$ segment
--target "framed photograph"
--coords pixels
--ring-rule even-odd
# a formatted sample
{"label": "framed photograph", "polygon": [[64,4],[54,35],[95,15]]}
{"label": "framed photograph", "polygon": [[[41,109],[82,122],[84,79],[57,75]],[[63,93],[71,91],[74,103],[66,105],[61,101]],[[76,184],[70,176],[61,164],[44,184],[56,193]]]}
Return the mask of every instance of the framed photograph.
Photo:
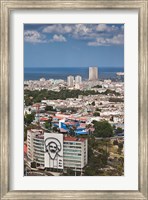
{"label": "framed photograph", "polygon": [[1,199],[147,199],[147,179],[148,175],[147,160],[147,115],[148,67],[147,53],[148,43],[147,32],[148,4],[147,0],[141,1],[82,1],[45,1],[1,0],[1,112]]}

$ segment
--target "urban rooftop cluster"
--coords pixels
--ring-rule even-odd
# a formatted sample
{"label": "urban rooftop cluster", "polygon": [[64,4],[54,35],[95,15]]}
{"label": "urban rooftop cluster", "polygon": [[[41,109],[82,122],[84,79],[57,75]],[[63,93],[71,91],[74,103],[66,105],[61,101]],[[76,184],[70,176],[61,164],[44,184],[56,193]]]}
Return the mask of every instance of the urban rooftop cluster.
{"label": "urban rooftop cluster", "polygon": [[[75,76],[70,75],[67,77],[67,81],[61,80],[46,80],[42,78],[38,81],[29,80],[24,82],[24,96],[24,123],[26,132],[24,136],[25,162],[30,169],[34,163],[34,168],[47,170],[46,175],[52,175],[56,172],[63,175],[67,174],[69,169],[73,172],[82,175],[89,175],[94,173],[90,170],[91,166],[91,159],[97,157],[100,159],[104,159],[99,155],[105,155],[104,164],[100,164],[95,173],[99,175],[101,173],[102,168],[112,170],[116,174],[123,175],[123,145],[122,147],[124,140],[124,82],[112,82],[112,80],[99,80],[98,69],[97,67],[89,67],[89,80],[83,81],[80,75]],[[104,153],[104,147],[99,141],[105,138],[110,140],[109,145],[114,145],[118,147],[115,151],[107,154]],[[115,163],[122,164],[122,168],[120,172],[115,170],[115,166],[111,164],[112,159]],[[92,144],[92,141],[97,144],[95,148]],[[91,157],[89,150],[93,151]],[[120,156],[118,154],[117,149],[118,149]]]}

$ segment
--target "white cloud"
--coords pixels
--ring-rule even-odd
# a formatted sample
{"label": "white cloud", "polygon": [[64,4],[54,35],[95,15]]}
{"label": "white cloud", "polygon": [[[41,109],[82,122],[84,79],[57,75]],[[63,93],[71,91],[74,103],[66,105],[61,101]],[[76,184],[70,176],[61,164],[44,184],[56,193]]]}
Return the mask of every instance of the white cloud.
{"label": "white cloud", "polygon": [[80,34],[80,36],[88,34],[91,32],[90,25],[80,24],[65,24],[67,25],[63,24],[53,24],[55,25],[51,25],[46,27],[42,30],[44,34],[45,33],[53,33],[57,34],[55,33],[60,34],[71,34],[69,35],[76,37],[74,36],[79,36]]}
{"label": "white cloud", "polygon": [[74,31],[73,29],[75,35],[76,34],[84,35],[88,34],[92,32],[92,29],[88,26],[90,25],[81,24],[77,24],[73,27]]}
{"label": "white cloud", "polygon": [[111,44],[115,44],[119,45],[124,44],[124,38],[123,34],[118,34],[120,35],[115,36],[111,39],[109,39],[109,41]]}
{"label": "white cloud", "polygon": [[112,26],[104,24],[99,24],[98,26],[97,24],[96,31],[101,32],[106,32],[104,31],[108,32],[113,33],[121,30],[117,27],[118,26],[112,25]]}
{"label": "white cloud", "polygon": [[108,30],[108,26],[105,24],[99,24],[98,26],[97,24],[96,30],[101,32],[106,31]]}
{"label": "white cloud", "polygon": [[124,33],[124,25],[119,26],[115,25],[101,24],[52,24],[45,27],[38,32],[37,30],[31,31],[29,30],[25,32],[25,40],[26,42],[39,43],[62,42],[67,42],[66,38],[67,36],[78,40],[82,40],[87,41],[87,45],[92,46],[102,46],[117,45],[121,45],[125,42],[123,37]]}
{"label": "white cloud", "polygon": [[120,35],[114,36],[111,38],[103,38],[101,37],[96,39],[96,41],[88,42],[88,46],[105,46],[116,45],[120,45],[124,44],[124,38],[123,34],[118,34]]}
{"label": "white cloud", "polygon": [[67,41],[65,37],[64,36],[60,34],[61,35],[54,34],[56,35],[53,35],[52,39],[48,39],[48,41],[46,37],[44,34],[40,33],[37,31],[32,30],[28,30],[24,32],[24,40],[27,42],[36,44],[34,43],[43,43],[58,42],[65,42]]}
{"label": "white cloud", "polygon": [[63,34],[72,32],[72,25],[68,25],[54,24],[55,25],[51,25],[44,28],[43,31],[45,33],[59,33]]}
{"label": "white cloud", "polygon": [[57,35],[55,34],[51,40],[51,42],[66,42],[67,41],[65,37],[62,35]]}
{"label": "white cloud", "polygon": [[45,36],[37,31],[32,30],[28,30],[24,32],[24,39],[26,42],[35,43],[46,43],[47,42]]}

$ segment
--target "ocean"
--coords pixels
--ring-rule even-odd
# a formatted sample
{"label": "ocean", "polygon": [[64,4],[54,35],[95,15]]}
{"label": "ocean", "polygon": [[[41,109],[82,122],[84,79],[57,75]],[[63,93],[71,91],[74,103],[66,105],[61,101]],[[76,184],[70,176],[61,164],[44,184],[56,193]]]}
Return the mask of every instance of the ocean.
{"label": "ocean", "polygon": [[[44,78],[47,80],[50,79],[61,79],[66,80],[69,75],[75,76],[78,75],[82,76],[83,81],[88,79],[89,69],[90,68],[84,67],[74,67],[76,68],[68,67],[51,67],[49,68],[25,68],[24,71],[24,80],[38,80],[43,77]],[[116,73],[119,72],[124,72],[124,68],[122,67],[100,67],[98,68],[99,78],[100,80],[107,79],[115,80],[122,79],[124,78],[122,77],[116,76]]]}

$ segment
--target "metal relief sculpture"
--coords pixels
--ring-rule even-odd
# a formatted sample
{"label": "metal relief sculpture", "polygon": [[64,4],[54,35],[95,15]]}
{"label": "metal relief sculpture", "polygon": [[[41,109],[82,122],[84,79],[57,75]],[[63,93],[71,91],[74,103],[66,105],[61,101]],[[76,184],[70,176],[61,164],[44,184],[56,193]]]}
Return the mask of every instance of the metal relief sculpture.
{"label": "metal relief sculpture", "polygon": [[61,169],[63,168],[63,150],[62,145],[60,140],[54,137],[47,137],[45,140],[45,161],[46,167]]}

